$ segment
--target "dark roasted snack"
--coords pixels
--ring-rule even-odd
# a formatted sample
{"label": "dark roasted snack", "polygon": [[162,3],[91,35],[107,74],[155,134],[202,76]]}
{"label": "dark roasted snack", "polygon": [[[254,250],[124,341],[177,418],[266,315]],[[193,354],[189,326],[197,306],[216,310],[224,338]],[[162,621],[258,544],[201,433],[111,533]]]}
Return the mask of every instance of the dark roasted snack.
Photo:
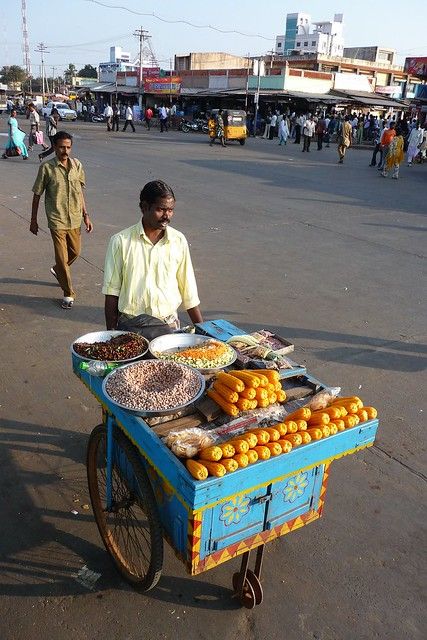
{"label": "dark roasted snack", "polygon": [[79,355],[83,357],[95,360],[112,361],[119,361],[131,359],[141,355],[147,350],[147,344],[145,338],[136,334],[123,334],[113,337],[106,341],[93,343],[79,342],[74,343],[73,347],[75,352]]}

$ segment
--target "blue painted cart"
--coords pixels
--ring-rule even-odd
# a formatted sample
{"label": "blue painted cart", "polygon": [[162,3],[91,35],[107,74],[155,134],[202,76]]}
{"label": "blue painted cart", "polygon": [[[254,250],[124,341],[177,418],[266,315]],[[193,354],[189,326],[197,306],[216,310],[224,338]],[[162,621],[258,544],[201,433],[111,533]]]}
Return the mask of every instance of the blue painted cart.
{"label": "blue painted cart", "polygon": [[[137,588],[144,591],[151,589],[160,578],[163,560],[163,537],[168,541],[191,575],[196,575],[239,555],[243,555],[241,570],[233,575],[233,586],[243,605],[250,608],[263,601],[260,579],[264,544],[314,521],[322,515],[331,463],[337,459],[373,445],[378,425],[378,420],[371,420],[327,438],[295,448],[291,453],[262,461],[220,478],[211,477],[204,481],[197,481],[191,477],[186,468],[143,419],[114,406],[102,392],[102,379],[90,375],[79,368],[79,360],[73,355],[73,370],[99,401],[103,410],[103,422],[92,431],[88,442],[87,461],[88,484],[95,517],[103,542],[123,577]],[[200,324],[196,331],[221,339],[243,332],[224,320]],[[292,370],[283,370],[283,377],[305,373],[305,369],[296,367]],[[257,550],[254,572],[248,568],[250,551]]]}

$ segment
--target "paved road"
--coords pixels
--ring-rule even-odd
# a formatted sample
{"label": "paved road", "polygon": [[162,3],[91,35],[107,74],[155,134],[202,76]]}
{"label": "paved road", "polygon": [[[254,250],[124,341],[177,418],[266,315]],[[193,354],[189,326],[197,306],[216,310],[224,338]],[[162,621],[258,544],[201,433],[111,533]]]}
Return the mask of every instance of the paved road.
{"label": "paved road", "polygon": [[[210,148],[201,135],[141,131],[107,135],[102,125],[68,125],[75,134],[75,155],[85,163],[88,183],[87,197],[96,227],[94,235],[84,239],[83,257],[73,268],[79,298],[70,313],[59,308],[60,293],[49,273],[53,252],[45,224],[37,239],[28,232],[32,183],[38,166],[37,159],[1,161],[0,170],[0,319],[2,330],[0,486],[2,509],[1,528],[0,633],[2,640],[127,638],[192,638],[319,640],[422,639],[426,623],[424,600],[425,574],[425,421],[425,226],[427,166],[403,167],[400,181],[384,180],[369,166],[369,153],[351,149],[344,165],[339,167],[335,148],[303,154],[295,144],[280,148],[272,141],[250,140],[245,147]],[[379,408],[381,421],[377,444],[369,450],[341,460],[333,465],[323,520],[269,545],[264,568],[265,603],[252,612],[238,608],[230,597],[231,576],[240,562],[235,560],[192,580],[167,548],[163,580],[147,597],[136,593],[119,581],[101,545],[88,503],[84,461],[87,433],[101,420],[95,401],[71,374],[69,346],[74,337],[103,326],[101,284],[106,242],[112,233],[137,221],[139,188],[157,176],[174,186],[177,197],[175,224],[190,240],[205,318],[224,317],[248,330],[270,326],[296,343],[295,358],[328,383],[341,385],[346,393],[356,392]],[[92,590],[75,579],[83,565],[101,575]]]}

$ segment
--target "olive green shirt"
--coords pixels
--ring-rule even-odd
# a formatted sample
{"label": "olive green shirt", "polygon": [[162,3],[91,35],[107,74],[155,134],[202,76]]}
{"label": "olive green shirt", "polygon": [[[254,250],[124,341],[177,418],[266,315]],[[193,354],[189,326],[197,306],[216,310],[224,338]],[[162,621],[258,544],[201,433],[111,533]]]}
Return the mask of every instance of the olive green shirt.
{"label": "olive green shirt", "polygon": [[49,228],[55,230],[66,230],[80,228],[83,214],[82,197],[82,189],[85,185],[85,175],[81,162],[74,158],[69,160],[67,169],[55,158],[40,165],[37,177],[32,189],[33,193],[40,196],[45,192],[45,208]]}

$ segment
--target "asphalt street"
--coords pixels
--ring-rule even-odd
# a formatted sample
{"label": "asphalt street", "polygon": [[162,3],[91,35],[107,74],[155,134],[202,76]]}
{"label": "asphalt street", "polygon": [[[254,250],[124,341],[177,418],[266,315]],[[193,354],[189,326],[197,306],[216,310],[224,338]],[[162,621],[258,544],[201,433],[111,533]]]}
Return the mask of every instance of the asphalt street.
{"label": "asphalt street", "polygon": [[[60,309],[61,293],[50,273],[52,246],[42,208],[39,217],[41,229],[37,238],[29,233],[31,189],[39,164],[35,152],[26,163],[19,159],[0,160],[0,314],[2,354],[0,398],[0,637],[4,640],[74,640],[171,638],[245,640],[417,640],[425,637],[426,480],[425,401],[426,340],[425,237],[427,166],[402,167],[400,180],[383,179],[370,164],[370,152],[351,148],[343,165],[338,165],[336,147],[303,154],[296,144],[279,147],[276,140],[249,139],[246,146],[209,147],[205,135],[154,131],[107,133],[103,124],[69,124],[68,129],[75,134],[74,152],[86,169],[88,208],[95,226],[94,234],[84,237],[82,257],[72,268],[78,296],[73,310]],[[246,330],[271,328],[295,343],[294,359],[326,383],[341,386],[346,395],[356,393],[379,410],[380,424],[376,446],[333,463],[323,518],[268,545],[263,572],[264,604],[249,612],[231,598],[231,576],[240,564],[239,558],[191,579],[168,546],[160,585],[144,596],[119,580],[102,545],[89,504],[85,470],[85,452],[88,434],[101,418],[96,401],[72,374],[69,347],[75,337],[103,327],[102,271],[108,237],[139,219],[138,195],[146,181],[160,177],[172,185],[178,198],[173,224],[189,239],[205,319],[225,318]],[[0,118],[1,146],[5,141],[5,115]]]}

